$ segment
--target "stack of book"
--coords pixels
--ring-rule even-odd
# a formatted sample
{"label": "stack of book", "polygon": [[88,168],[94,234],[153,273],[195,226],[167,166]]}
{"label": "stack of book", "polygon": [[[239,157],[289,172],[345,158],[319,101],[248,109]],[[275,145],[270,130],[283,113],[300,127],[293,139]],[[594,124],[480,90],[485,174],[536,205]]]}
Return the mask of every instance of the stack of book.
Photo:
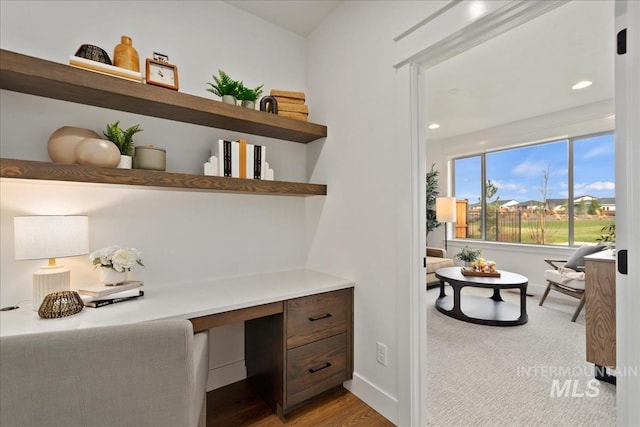
{"label": "stack of book", "polygon": [[133,300],[143,296],[145,292],[139,289],[143,287],[143,281],[126,281],[119,285],[109,286],[104,285],[80,288],[78,292],[83,300],[85,306],[96,308],[121,302]]}
{"label": "stack of book", "polygon": [[308,120],[309,109],[305,103],[306,99],[304,92],[288,91],[284,90],[272,89],[269,94],[276,99],[277,105],[278,115],[304,121]]}
{"label": "stack of book", "polygon": [[250,144],[245,140],[231,141],[220,139],[211,147],[211,156],[208,162],[204,164],[204,175],[219,176],[253,179],[270,180],[274,180],[274,170],[269,168],[269,164],[266,160],[266,146]]}

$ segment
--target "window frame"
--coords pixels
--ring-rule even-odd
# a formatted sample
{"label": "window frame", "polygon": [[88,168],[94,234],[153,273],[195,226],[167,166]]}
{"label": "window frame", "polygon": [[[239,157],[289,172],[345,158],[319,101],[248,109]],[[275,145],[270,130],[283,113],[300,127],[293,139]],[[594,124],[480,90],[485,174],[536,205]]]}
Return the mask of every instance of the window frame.
{"label": "window frame", "polygon": [[[615,143],[615,134],[614,130],[603,131],[573,136],[563,136],[536,142],[503,147],[472,154],[456,156],[450,159],[452,195],[456,197],[456,160],[475,158],[480,158],[480,176],[481,174],[480,191],[480,195],[486,195],[487,172],[486,165],[486,158],[488,154],[513,150],[540,145],[556,143],[566,141],[567,147],[567,185],[568,189],[567,200],[575,200],[574,188],[575,160],[574,152],[576,141],[608,135],[612,135]],[[536,247],[544,246],[565,247],[564,245],[555,245],[517,242],[503,242],[486,239],[486,197],[480,196],[480,206],[482,213],[480,218],[481,236],[479,239],[467,238],[460,240],[464,241],[471,240],[486,243],[501,243],[518,244]],[[575,208],[574,203],[567,203],[567,218],[568,222],[567,239],[568,241],[566,247],[571,248],[576,247],[575,242]]]}

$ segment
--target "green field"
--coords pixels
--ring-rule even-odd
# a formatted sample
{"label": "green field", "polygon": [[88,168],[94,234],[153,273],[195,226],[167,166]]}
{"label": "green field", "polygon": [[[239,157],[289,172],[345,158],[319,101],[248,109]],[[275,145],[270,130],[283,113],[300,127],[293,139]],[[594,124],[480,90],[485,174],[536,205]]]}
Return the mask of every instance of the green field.
{"label": "green field", "polygon": [[[578,219],[574,220],[574,241],[576,244],[583,243],[595,243],[603,233],[602,228],[615,222],[615,217],[608,217],[603,219],[594,217],[587,219]],[[568,221],[550,217],[546,220],[545,227],[545,233],[544,244],[566,244],[568,240]],[[536,238],[540,236],[539,224],[535,221],[522,221],[520,233],[510,233],[513,234],[520,234],[521,238],[521,243],[537,243]],[[481,236],[470,236],[470,238],[478,238]],[[509,241],[504,238],[500,241]]]}

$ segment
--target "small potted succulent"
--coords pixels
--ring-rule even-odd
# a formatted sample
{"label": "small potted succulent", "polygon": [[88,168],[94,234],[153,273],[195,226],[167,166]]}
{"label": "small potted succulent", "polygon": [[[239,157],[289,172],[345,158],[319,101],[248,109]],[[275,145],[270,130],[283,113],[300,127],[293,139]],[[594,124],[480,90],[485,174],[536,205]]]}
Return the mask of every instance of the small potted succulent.
{"label": "small potted succulent", "polygon": [[481,253],[481,249],[473,249],[468,246],[464,246],[459,253],[454,256],[459,260],[465,262],[465,266],[469,266],[472,262],[477,260]]}
{"label": "small potted succulent", "polygon": [[121,161],[118,167],[121,168],[130,169],[132,165],[132,158],[134,146],[133,137],[136,133],[143,131],[138,124],[130,127],[125,130],[121,129],[119,125],[119,120],[114,123],[107,125],[107,129],[103,133],[105,137],[117,146],[121,154]]}
{"label": "small potted succulent", "polygon": [[244,86],[243,82],[239,82],[238,98],[241,102],[241,106],[251,109],[255,109],[255,103],[262,93],[263,84],[255,88],[251,89]]}
{"label": "small potted succulent", "polygon": [[218,70],[220,76],[213,75],[214,83],[208,82],[206,83],[212,87],[205,89],[222,98],[222,102],[234,105],[237,105],[237,100],[240,86],[240,82],[233,80],[228,74],[221,70]]}

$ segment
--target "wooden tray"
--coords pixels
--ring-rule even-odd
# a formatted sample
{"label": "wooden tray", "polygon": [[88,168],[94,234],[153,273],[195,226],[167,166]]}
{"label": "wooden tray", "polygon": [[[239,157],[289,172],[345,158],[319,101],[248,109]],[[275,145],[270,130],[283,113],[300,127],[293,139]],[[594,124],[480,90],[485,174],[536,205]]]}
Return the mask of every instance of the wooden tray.
{"label": "wooden tray", "polygon": [[500,272],[496,271],[497,272],[479,272],[473,271],[470,269],[463,267],[462,266],[461,271],[464,276],[469,276],[490,277],[501,277],[501,276]]}

